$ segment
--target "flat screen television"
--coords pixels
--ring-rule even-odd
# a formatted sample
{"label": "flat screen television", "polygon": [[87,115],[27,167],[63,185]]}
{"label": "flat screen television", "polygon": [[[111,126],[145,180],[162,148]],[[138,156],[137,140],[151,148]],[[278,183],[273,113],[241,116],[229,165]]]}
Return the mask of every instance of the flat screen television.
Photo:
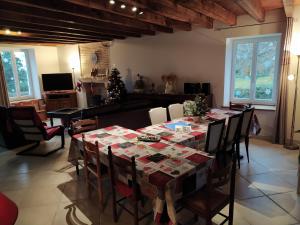
{"label": "flat screen television", "polygon": [[199,83],[184,83],[184,94],[197,94],[201,93],[201,84]]}
{"label": "flat screen television", "polygon": [[42,74],[42,82],[44,91],[48,91],[67,90],[73,90],[73,84],[72,73],[54,73],[52,74]]}

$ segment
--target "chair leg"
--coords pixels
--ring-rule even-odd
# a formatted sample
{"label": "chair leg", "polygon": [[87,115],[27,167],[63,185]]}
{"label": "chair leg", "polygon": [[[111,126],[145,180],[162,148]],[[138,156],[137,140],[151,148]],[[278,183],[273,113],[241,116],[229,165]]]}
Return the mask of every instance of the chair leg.
{"label": "chair leg", "polygon": [[236,144],[236,149],[238,162],[238,166],[240,169],[240,143],[239,140]]}
{"label": "chair leg", "polygon": [[139,223],[138,207],[138,201],[136,200],[134,200],[134,225],[138,225]]}
{"label": "chair leg", "polygon": [[248,136],[246,137],[245,138],[245,144],[247,156],[248,164],[249,162],[249,136]]}
{"label": "chair leg", "polygon": [[118,222],[117,211],[116,195],[114,188],[113,188],[112,192],[113,206],[113,216],[114,222]]}
{"label": "chair leg", "polygon": [[100,178],[97,178],[98,195],[99,200],[100,210],[102,213],[103,209],[103,192],[102,183]]}
{"label": "chair leg", "polygon": [[79,165],[77,163],[76,168],[76,173],[78,177],[79,175]]}
{"label": "chair leg", "polygon": [[65,142],[64,132],[64,128],[62,126],[61,129],[61,148],[64,148]]}

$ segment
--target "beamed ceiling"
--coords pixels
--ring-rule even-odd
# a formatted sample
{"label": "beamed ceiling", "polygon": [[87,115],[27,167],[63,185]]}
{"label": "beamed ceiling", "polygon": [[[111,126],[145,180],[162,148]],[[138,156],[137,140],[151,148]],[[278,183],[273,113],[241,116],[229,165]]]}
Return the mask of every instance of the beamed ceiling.
{"label": "beamed ceiling", "polygon": [[168,33],[172,33],[177,30],[191,31],[193,26],[198,26],[209,29],[213,28],[213,21],[219,21],[227,25],[234,26],[238,15],[248,14],[260,22],[264,21],[266,11],[283,7],[282,0],[0,0],[0,42],[13,43],[67,44],[96,42],[99,41],[107,41],[115,39],[124,39],[127,37],[140,37],[146,35],[154,35],[159,32]]}

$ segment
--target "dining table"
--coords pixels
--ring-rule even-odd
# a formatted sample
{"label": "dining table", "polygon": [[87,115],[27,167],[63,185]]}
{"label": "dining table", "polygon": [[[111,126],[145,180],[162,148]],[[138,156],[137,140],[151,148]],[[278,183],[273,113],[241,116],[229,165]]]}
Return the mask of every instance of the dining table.
{"label": "dining table", "polygon": [[[85,133],[85,141],[93,143],[98,141],[100,156],[100,160],[104,165],[108,165],[108,161],[107,157],[108,151],[108,146],[110,146],[114,155],[129,159],[133,156],[135,157],[138,177],[138,182],[140,185],[142,193],[152,199],[154,204],[154,220],[156,224],[160,224],[167,216],[170,225],[177,224],[175,205],[176,201],[186,194],[199,189],[203,187],[206,181],[207,169],[214,163],[214,157],[186,146],[162,139],[156,142],[149,142],[141,141],[137,138],[142,134],[140,132],[117,126],[112,126]],[[80,150],[83,149],[82,134],[72,136],[69,153],[69,161],[73,163],[78,163],[77,160],[81,158]]]}

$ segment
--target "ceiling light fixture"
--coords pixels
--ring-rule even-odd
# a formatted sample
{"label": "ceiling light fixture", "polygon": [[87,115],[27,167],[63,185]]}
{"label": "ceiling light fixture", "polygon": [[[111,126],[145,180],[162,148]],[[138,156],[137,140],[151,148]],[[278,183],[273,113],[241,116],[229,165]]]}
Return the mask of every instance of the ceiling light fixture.
{"label": "ceiling light fixture", "polygon": [[140,11],[139,14],[140,15],[144,14],[144,12],[142,11]]}
{"label": "ceiling light fixture", "polygon": [[18,31],[17,34],[20,35],[23,33],[20,31]]}
{"label": "ceiling light fixture", "polygon": [[114,0],[110,0],[109,2],[112,6],[113,4],[114,6],[115,2]]}
{"label": "ceiling light fixture", "polygon": [[5,34],[9,35],[11,33],[10,29],[6,29],[5,32]]}
{"label": "ceiling light fixture", "polygon": [[132,11],[135,12],[137,11],[137,7],[133,6],[135,7],[132,7]]}
{"label": "ceiling light fixture", "polygon": [[125,9],[126,7],[125,3],[124,5],[123,3],[120,7],[120,8]]}

